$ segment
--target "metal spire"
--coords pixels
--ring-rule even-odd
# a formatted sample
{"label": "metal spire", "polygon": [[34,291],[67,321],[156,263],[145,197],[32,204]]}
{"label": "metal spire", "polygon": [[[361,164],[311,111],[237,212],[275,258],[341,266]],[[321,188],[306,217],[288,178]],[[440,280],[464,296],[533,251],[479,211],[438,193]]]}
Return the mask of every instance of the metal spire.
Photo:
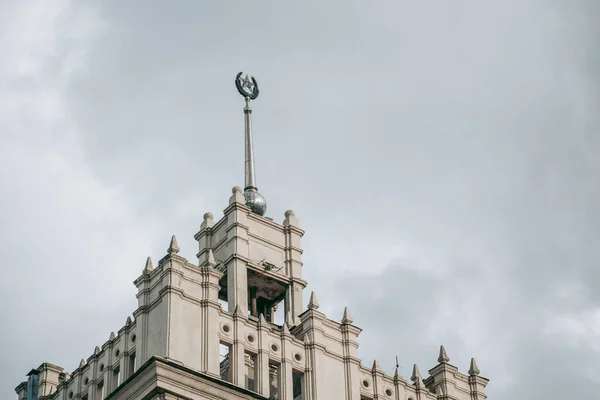
{"label": "metal spire", "polygon": [[256,190],[255,164],[254,161],[254,152],[252,136],[252,131],[251,118],[252,110],[249,102],[249,98],[245,96],[246,104],[244,108],[245,120],[245,177],[244,190],[252,189]]}
{"label": "metal spire", "polygon": [[245,122],[245,178],[244,195],[246,203],[254,213],[263,216],[266,214],[267,205],[265,199],[258,191],[256,184],[254,156],[254,150],[253,146],[251,118],[252,110],[250,106],[250,100],[254,100],[258,97],[259,91],[257,82],[255,78],[248,75],[243,76],[241,71],[236,77],[235,83],[238,91],[244,98],[246,103],[244,108]]}

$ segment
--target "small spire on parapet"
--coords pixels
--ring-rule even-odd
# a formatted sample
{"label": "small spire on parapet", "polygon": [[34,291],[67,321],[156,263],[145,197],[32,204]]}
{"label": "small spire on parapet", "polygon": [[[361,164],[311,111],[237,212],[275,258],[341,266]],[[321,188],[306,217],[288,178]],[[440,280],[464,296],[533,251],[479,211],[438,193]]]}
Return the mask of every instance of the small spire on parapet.
{"label": "small spire on parapet", "polygon": [[126,320],[125,326],[127,326],[127,327],[131,325],[132,321],[131,317],[129,315]]}
{"label": "small spire on parapet", "polygon": [[259,325],[263,326],[267,326],[267,322],[265,317],[263,313],[260,313],[259,316]]}
{"label": "small spire on parapet", "polygon": [[240,305],[236,305],[236,307],[234,309],[233,315],[234,317],[238,317],[240,315],[239,306]]}
{"label": "small spire on parapet", "polygon": [[377,360],[375,359],[372,366],[372,370],[373,372],[378,371],[382,370],[381,369]]}
{"label": "small spire on parapet", "polygon": [[286,335],[289,335],[290,333],[290,329],[289,331],[288,324],[286,323],[284,323],[282,327],[282,333]]}
{"label": "small spire on parapet", "polygon": [[480,374],[480,371],[477,365],[475,358],[471,358],[470,365],[470,367],[468,373],[471,376],[476,376]]}
{"label": "small spire on parapet", "polygon": [[414,364],[413,369],[413,371],[411,377],[411,381],[417,386],[423,385],[421,384],[423,383],[422,380],[421,375],[417,364]]}
{"label": "small spire on parapet", "polygon": [[94,352],[95,355],[98,355],[100,352],[101,351],[99,346],[96,346]]}
{"label": "small spire on parapet", "polygon": [[206,262],[207,266],[209,266],[214,268],[217,264],[215,259],[214,254],[212,249],[209,249],[208,254],[207,260]]}
{"label": "small spire on parapet", "polygon": [[112,341],[114,340],[116,336],[115,335],[114,331],[110,333],[109,340]]}
{"label": "small spire on parapet", "polygon": [[153,266],[152,262],[151,257],[147,257],[147,259],[143,273],[149,273],[153,270]]}
{"label": "small spire on parapet", "polygon": [[444,364],[449,362],[450,360],[443,345],[442,346],[441,344],[438,358],[438,362]]}
{"label": "small spire on parapet", "polygon": [[177,236],[173,235],[172,236],[169,247],[167,251],[169,255],[173,255],[178,253],[180,250],[180,249],[177,242],[176,237]]}
{"label": "small spire on parapet", "polygon": [[313,310],[317,310],[319,307],[319,303],[317,299],[316,295],[314,291],[312,291],[310,297],[309,302],[307,306],[308,309]]}
{"label": "small spire on parapet", "polygon": [[353,320],[349,311],[348,307],[346,306],[344,309],[343,316],[341,322],[343,324],[348,324],[348,325],[353,323]]}
{"label": "small spire on parapet", "polygon": [[79,366],[79,368],[81,368],[85,366],[86,365],[86,361],[83,359],[81,359]]}

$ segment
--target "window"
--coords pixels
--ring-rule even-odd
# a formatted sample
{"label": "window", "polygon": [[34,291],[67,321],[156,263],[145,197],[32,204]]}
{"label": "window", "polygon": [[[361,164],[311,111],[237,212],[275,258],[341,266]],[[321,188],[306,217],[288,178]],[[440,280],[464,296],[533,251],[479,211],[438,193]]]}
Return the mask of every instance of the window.
{"label": "window", "polygon": [[280,383],[280,368],[279,364],[274,363],[270,362],[269,365],[269,377],[270,395],[270,399],[274,400],[278,400],[280,397],[279,393]]}
{"label": "window", "polygon": [[129,357],[129,376],[133,375],[135,371],[136,367],[136,355],[134,351]]}
{"label": "window", "polygon": [[256,386],[256,373],[257,359],[255,354],[245,353],[244,362],[245,360],[245,387],[250,390],[257,391]]}
{"label": "window", "polygon": [[106,395],[105,390],[104,382],[102,379],[97,385],[96,396],[96,400],[104,400],[104,399]]}
{"label": "window", "polygon": [[230,354],[230,345],[222,343],[220,343],[220,375],[222,380],[229,382],[231,381]]}
{"label": "window", "polygon": [[121,381],[121,375],[120,366],[119,366],[114,369],[113,370],[113,390],[117,388],[120,385]]}
{"label": "window", "polygon": [[304,400],[303,391],[304,393],[304,374],[298,371],[294,370],[292,372],[293,394],[293,400]]}

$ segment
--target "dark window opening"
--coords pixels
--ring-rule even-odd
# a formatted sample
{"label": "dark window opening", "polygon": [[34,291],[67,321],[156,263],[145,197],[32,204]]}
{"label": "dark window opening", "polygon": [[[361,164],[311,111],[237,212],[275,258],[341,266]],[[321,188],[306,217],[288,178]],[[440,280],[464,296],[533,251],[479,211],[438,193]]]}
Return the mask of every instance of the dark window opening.
{"label": "dark window opening", "polygon": [[221,379],[228,382],[232,381],[231,373],[230,352],[231,347],[228,344],[220,343],[220,375]]}
{"label": "dark window opening", "polygon": [[304,374],[298,371],[293,370],[292,374],[293,390],[293,397],[292,395],[293,400],[304,400],[303,391],[304,393]]}

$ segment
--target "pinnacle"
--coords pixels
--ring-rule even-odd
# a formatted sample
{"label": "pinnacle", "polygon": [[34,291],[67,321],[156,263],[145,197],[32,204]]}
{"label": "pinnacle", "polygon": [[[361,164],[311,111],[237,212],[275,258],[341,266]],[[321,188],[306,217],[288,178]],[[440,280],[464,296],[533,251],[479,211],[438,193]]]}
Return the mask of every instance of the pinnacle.
{"label": "pinnacle", "polygon": [[480,371],[477,365],[475,358],[471,358],[470,367],[468,372],[470,376],[475,376],[480,374]]}
{"label": "pinnacle", "polygon": [[285,334],[290,334],[290,332],[287,324],[283,324],[282,331]]}
{"label": "pinnacle", "polygon": [[129,315],[126,320],[125,326],[130,326],[132,322],[131,318]]}
{"label": "pinnacle", "polygon": [[352,324],[353,322],[353,320],[347,306],[344,309],[343,317],[342,318],[341,323],[344,324]]}
{"label": "pinnacle", "polygon": [[177,254],[180,250],[180,249],[177,242],[176,237],[174,234],[171,239],[169,247],[167,251],[169,255]]}
{"label": "pinnacle", "polygon": [[148,257],[146,262],[145,267],[143,271],[143,273],[150,273],[153,269],[153,267],[151,257]]}
{"label": "pinnacle", "polygon": [[441,344],[438,358],[438,362],[444,364],[449,362],[450,360],[443,345],[442,346]]}
{"label": "pinnacle", "polygon": [[115,335],[114,331],[110,333],[109,340],[111,340],[111,341],[115,339]]}
{"label": "pinnacle", "polygon": [[315,310],[319,308],[319,303],[317,299],[316,295],[314,291],[312,291],[310,297],[309,302],[307,306],[308,309]]}
{"label": "pinnacle", "polygon": [[85,366],[86,365],[86,361],[83,359],[81,359],[79,366],[79,368],[81,368]]}
{"label": "pinnacle", "polygon": [[217,264],[215,259],[214,254],[212,249],[209,249],[207,260],[207,265],[213,267],[215,267]]}
{"label": "pinnacle", "polygon": [[265,317],[263,313],[260,313],[259,318],[259,324],[262,325],[266,326],[267,324],[266,318]]}
{"label": "pinnacle", "polygon": [[373,363],[372,368],[373,371],[380,370],[380,367],[378,361],[375,359]]}
{"label": "pinnacle", "polygon": [[411,379],[415,384],[416,382],[421,380],[421,377],[419,369],[417,364],[414,364],[413,369],[412,376],[411,374]]}
{"label": "pinnacle", "polygon": [[100,353],[101,350],[100,350],[99,346],[96,346],[94,351],[94,355],[95,353],[96,355]]}

